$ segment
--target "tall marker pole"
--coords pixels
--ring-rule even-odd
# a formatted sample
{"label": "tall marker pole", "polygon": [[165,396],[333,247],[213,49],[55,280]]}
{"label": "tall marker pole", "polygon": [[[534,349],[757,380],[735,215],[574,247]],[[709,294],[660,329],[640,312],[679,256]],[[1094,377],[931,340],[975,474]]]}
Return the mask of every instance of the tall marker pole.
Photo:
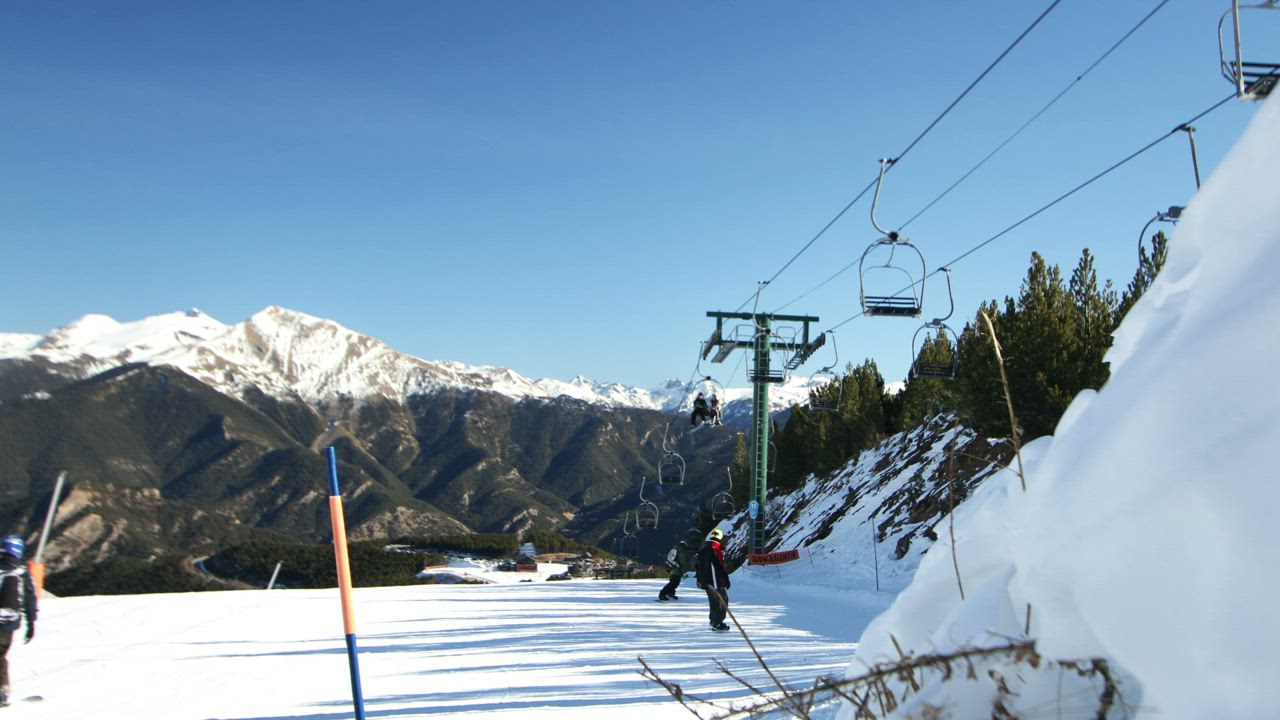
{"label": "tall marker pole", "polygon": [[351,577],[343,509],[338,480],[336,450],[331,446],[326,449],[330,478],[330,496],[329,501],[338,581],[342,605],[344,629],[349,661],[355,718],[359,720],[366,720],[359,671]]}
{"label": "tall marker pole", "polygon": [[58,503],[66,476],[66,472],[62,470],[57,477],[42,531],[38,541],[37,548],[29,567],[30,572],[36,592],[37,597],[42,596],[43,583],[45,575],[45,566],[43,560],[43,551],[54,520]]}

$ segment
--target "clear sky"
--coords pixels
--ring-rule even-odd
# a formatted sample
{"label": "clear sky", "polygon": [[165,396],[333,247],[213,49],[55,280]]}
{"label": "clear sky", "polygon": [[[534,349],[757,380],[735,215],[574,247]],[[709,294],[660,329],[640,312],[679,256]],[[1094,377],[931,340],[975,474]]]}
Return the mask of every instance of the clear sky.
{"label": "clear sky", "polygon": [[[1007,0],[961,3],[926,0],[914,3],[602,2],[9,2],[0,7],[0,237],[6,269],[0,291],[0,331],[42,333],[93,311],[126,320],[195,307],[231,324],[273,304],[327,317],[419,357],[504,365],[536,378],[585,376],[643,386],[692,374],[699,342],[713,329],[706,310],[736,310],[877,175],[879,158],[897,156],[1051,3]],[[1228,3],[1172,0],[1010,145],[905,230],[934,270],[1223,98],[1232,88],[1218,75],[1217,21]],[[878,213],[882,226],[899,227],[1064,89],[1151,10],[1160,0],[1065,0],[888,174]],[[1015,293],[1034,249],[1069,271],[1085,246],[1098,255],[1101,272],[1122,288],[1134,270],[1138,233],[1157,210],[1188,202],[1195,189],[1187,140],[1179,133],[1083,191],[953,266],[957,330],[982,301]],[[780,275],[761,298],[760,309],[774,311],[858,258],[877,234],[868,220],[868,194]],[[889,381],[905,374],[918,321],[862,318],[836,332],[841,361],[874,357]],[[1257,109],[1234,100],[1196,123],[1201,171],[1206,178]],[[820,316],[823,330],[858,313],[857,267],[784,310]],[[1263,12],[1246,30],[1246,49],[1274,44],[1280,12]],[[946,314],[945,291],[931,280],[926,287],[926,317]],[[724,367],[703,367],[731,385],[744,382],[735,356]],[[805,370],[831,362],[820,354]]]}

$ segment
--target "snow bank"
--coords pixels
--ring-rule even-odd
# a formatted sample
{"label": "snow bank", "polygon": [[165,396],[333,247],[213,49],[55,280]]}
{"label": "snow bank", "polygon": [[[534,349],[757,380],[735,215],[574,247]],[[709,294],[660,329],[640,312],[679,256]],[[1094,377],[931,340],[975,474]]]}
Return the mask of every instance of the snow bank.
{"label": "snow bank", "polygon": [[[848,674],[861,675],[870,664],[899,658],[893,638],[915,655],[1024,639],[1027,607],[1031,608],[1030,634],[1044,658],[1108,658],[1121,680],[1121,699],[1113,716],[1140,711],[1168,718],[1272,718],[1278,704],[1270,683],[1280,672],[1271,607],[1279,585],[1270,566],[1280,552],[1280,541],[1268,530],[1280,493],[1272,470],[1280,433],[1276,410],[1280,379],[1270,366],[1279,353],[1280,290],[1264,273],[1280,266],[1280,188],[1275,181],[1280,159],[1280,104],[1273,98],[1259,112],[1241,140],[1184,213],[1173,237],[1167,266],[1118,331],[1111,354],[1112,377],[1101,391],[1082,393],[1050,437],[1026,447],[1028,486],[1025,494],[1011,471],[992,479],[956,512],[958,560],[967,598],[961,602],[948,544],[940,541],[926,556],[912,585],[866,631]],[[1098,685],[1068,676],[1068,691],[1090,695],[1064,697],[1058,681],[1071,674],[1058,669],[1009,680],[1019,709],[1048,708],[1059,717],[1092,717],[1098,706]],[[946,704],[954,717],[990,716],[996,695],[993,684],[960,679],[935,684],[895,716],[904,716],[924,702]]]}

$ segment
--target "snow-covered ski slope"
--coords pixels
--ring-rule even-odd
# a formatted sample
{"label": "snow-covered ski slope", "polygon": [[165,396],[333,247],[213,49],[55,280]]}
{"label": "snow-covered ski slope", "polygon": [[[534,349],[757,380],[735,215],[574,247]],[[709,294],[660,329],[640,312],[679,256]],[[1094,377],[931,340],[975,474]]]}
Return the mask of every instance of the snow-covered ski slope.
{"label": "snow-covered ski slope", "polygon": [[[690,715],[662,689],[641,677],[638,656],[689,693],[725,704],[750,692],[715,668],[716,659],[752,685],[766,689],[770,683],[738,632],[720,633],[708,629],[706,597],[686,579],[677,602],[655,602],[661,580],[542,582],[476,586],[436,585],[359,589],[355,591],[363,691],[369,718],[682,718]],[[261,590],[159,595],[48,598],[43,605],[34,643],[10,650],[14,697],[43,694],[45,702],[4,709],[5,717],[90,718],[97,720],[276,719],[335,720],[354,717],[338,590]],[[872,594],[806,595],[802,589],[781,596],[743,576],[731,588],[732,608],[779,678],[808,687],[817,675],[839,675],[853,649],[852,640],[889,599]]]}

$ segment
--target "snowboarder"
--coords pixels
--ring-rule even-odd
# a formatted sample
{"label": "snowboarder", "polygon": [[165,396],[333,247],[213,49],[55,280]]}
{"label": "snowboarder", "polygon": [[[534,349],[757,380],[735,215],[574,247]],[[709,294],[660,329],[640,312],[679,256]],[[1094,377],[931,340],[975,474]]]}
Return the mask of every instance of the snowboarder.
{"label": "snowboarder", "polygon": [[678,600],[676,591],[685,573],[694,570],[694,560],[695,552],[693,548],[697,543],[699,532],[695,529],[691,529],[685,538],[676,543],[669,551],[664,562],[670,573],[669,580],[659,593],[658,601]]}
{"label": "snowboarder", "polygon": [[722,544],[723,532],[718,528],[714,528],[709,534],[705,543],[696,555],[696,573],[697,585],[706,592],[710,606],[709,613],[710,624],[713,630],[726,631],[731,627],[724,622],[727,613],[729,600],[727,591],[731,585],[724,561]]}
{"label": "snowboarder", "polygon": [[722,426],[721,416],[720,400],[714,392],[709,399],[709,410],[710,424],[713,426]]}
{"label": "snowboarder", "polygon": [[710,416],[706,399],[703,392],[699,392],[696,397],[693,403],[693,409],[691,419],[691,426],[696,427],[702,422],[706,421]]}
{"label": "snowboarder", "polygon": [[9,704],[10,688],[7,656],[14,634],[21,625],[24,615],[26,620],[25,643],[30,643],[34,636],[37,613],[37,602],[34,585],[23,561],[25,543],[19,535],[9,535],[0,539],[0,706]]}

